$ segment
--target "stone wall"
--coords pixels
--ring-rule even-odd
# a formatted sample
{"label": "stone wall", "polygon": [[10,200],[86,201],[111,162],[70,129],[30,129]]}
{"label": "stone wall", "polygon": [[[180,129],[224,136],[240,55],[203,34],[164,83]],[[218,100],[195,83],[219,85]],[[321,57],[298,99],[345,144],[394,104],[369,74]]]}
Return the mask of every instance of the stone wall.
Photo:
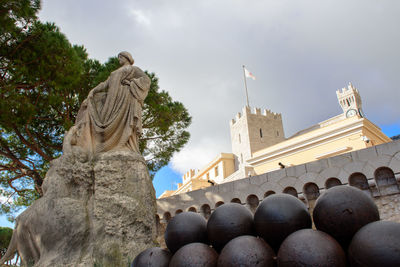
{"label": "stone wall", "polygon": [[379,209],[381,220],[386,220],[400,222],[400,196],[399,194],[395,194],[393,195],[385,196],[376,198],[374,199]]}
{"label": "stone wall", "polygon": [[267,173],[206,188],[157,200],[157,213],[162,222],[175,215],[176,211],[195,211],[206,215],[220,205],[234,200],[250,207],[257,201],[262,201],[268,194],[284,192],[293,194],[308,204],[317,198],[319,194],[334,184],[348,184],[362,189],[376,200],[383,213],[387,213],[390,203],[384,204],[387,197],[395,198],[399,197],[400,159],[400,140],[344,154],[337,156]]}
{"label": "stone wall", "polygon": [[165,247],[163,236],[167,222],[176,214],[185,211],[190,211],[199,213],[208,219],[211,213],[219,206],[225,203],[232,202],[241,203],[254,212],[260,202],[271,194],[278,193],[287,193],[296,196],[306,204],[312,214],[315,202],[319,195],[329,188],[336,185],[341,184],[357,187],[373,198],[379,209],[381,219],[400,222],[400,140],[369,148],[352,152],[329,158],[276,171],[221,184],[206,188],[157,200],[158,240],[161,246]]}

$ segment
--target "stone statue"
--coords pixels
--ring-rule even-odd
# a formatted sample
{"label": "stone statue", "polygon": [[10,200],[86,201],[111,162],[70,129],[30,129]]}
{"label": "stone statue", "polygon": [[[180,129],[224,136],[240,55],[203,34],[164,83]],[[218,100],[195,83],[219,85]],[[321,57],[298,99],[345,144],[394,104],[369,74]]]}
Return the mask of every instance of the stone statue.
{"label": "stone statue", "polygon": [[98,85],[90,91],[88,97],[84,100],[78,113],[75,125],[69,132],[67,138],[69,141],[64,146],[64,154],[75,145],[92,155],[113,150],[130,150],[139,153],[138,138],[141,134],[142,126],[141,118],[143,103],[148,93],[150,86],[150,79],[141,69],[133,65],[134,61],[131,55],[127,52],[121,52],[118,56],[121,67],[111,73],[107,80]]}
{"label": "stone statue", "polygon": [[63,155],[51,162],[42,187],[44,195],[18,216],[10,245],[4,257],[0,260],[0,264],[12,258],[17,250],[24,266],[126,266],[139,253],[145,249],[153,246],[156,239],[156,210],[155,193],[144,158],[139,153],[138,141],[141,131],[141,114],[143,102],[150,88],[150,79],[140,68],[133,66],[134,60],[128,52],[121,52],[118,56],[121,67],[110,74],[107,80],[92,89],[80,108],[75,124],[65,135],[63,146]]}

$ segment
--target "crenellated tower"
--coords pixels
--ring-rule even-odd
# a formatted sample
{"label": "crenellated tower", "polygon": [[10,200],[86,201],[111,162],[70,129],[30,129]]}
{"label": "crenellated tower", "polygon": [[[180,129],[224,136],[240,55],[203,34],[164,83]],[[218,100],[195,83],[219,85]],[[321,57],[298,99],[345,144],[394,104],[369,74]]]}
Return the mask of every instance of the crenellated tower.
{"label": "crenellated tower", "polygon": [[358,90],[350,83],[349,84],[347,88],[342,88],[342,90],[337,90],[336,92],[339,103],[342,108],[344,113],[347,118],[357,115],[361,117],[365,117],[364,116],[362,109],[362,103],[360,95]]}
{"label": "crenellated tower", "polygon": [[230,125],[232,152],[235,156],[235,170],[237,170],[244,166],[246,161],[251,158],[253,153],[260,150],[281,142],[285,140],[281,114],[272,112],[264,109],[262,113],[260,108],[255,108],[252,113],[251,108],[247,106],[243,108],[242,113],[238,113],[235,119],[231,120]]}

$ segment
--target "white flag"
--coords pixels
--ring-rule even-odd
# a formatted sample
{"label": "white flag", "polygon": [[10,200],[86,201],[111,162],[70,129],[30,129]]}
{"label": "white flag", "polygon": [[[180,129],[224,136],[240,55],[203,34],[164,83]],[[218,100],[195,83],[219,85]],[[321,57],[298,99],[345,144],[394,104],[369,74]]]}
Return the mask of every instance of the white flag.
{"label": "white flag", "polygon": [[245,76],[248,78],[252,78],[254,80],[257,78],[250,72],[245,68],[244,67],[245,72]]}

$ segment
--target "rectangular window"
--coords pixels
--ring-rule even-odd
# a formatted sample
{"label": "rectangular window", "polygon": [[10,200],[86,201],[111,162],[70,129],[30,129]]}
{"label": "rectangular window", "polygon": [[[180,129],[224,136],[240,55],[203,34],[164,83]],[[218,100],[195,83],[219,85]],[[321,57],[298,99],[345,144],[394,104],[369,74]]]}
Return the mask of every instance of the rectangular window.
{"label": "rectangular window", "polygon": [[215,169],[215,176],[216,178],[219,174],[218,170],[218,166],[216,167],[215,167],[214,171]]}

